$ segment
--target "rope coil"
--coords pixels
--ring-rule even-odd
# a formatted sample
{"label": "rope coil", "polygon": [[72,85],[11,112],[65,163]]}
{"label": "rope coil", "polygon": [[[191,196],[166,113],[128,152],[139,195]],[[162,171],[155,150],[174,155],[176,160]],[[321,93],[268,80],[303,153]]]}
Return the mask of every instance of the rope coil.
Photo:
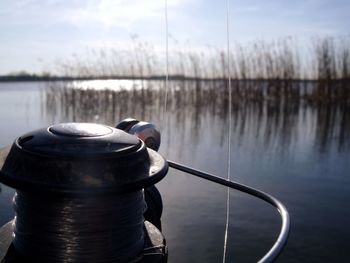
{"label": "rope coil", "polygon": [[138,192],[106,197],[101,196],[95,197],[73,198],[36,195],[22,192],[16,192],[13,202],[16,215],[14,223],[14,237],[13,244],[16,250],[22,257],[34,259],[40,262],[128,262],[143,251],[144,243],[144,215],[145,206],[143,190]]}

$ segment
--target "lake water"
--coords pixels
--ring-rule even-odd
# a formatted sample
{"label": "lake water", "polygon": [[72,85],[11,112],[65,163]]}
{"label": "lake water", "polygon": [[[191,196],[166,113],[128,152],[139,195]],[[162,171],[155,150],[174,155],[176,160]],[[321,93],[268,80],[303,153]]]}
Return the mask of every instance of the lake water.
{"label": "lake water", "polygon": [[[336,105],[317,105],[300,102],[292,102],[281,105],[275,101],[257,102],[235,101],[233,105],[232,121],[231,162],[232,168],[231,179],[258,188],[279,198],[287,207],[291,215],[292,225],[289,242],[277,262],[350,262],[350,122],[347,110]],[[11,144],[15,138],[26,132],[58,122],[95,122],[113,126],[125,117],[132,117],[159,125],[162,131],[162,144],[159,152],[169,159],[224,177],[227,170],[228,121],[227,98],[219,83],[217,88],[207,88],[214,83],[170,82],[168,107],[163,122],[164,92],[159,91],[165,86],[163,81],[118,81],[110,80],[67,83],[38,83],[34,82],[0,83],[0,147]],[[164,203],[162,222],[169,249],[169,262],[222,262],[226,206],[226,188],[171,169],[166,178],[158,184]],[[228,262],[256,262],[272,245],[279,232],[280,222],[278,212],[261,201],[233,190],[230,195],[231,201],[228,246]],[[0,226],[12,219],[13,215],[11,201],[14,191],[1,184],[0,203]]]}

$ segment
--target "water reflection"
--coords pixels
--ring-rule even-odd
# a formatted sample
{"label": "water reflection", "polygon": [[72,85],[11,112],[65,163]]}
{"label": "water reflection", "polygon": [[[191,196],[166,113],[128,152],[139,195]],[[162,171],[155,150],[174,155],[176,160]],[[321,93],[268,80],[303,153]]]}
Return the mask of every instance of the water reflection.
{"label": "water reflection", "polygon": [[[194,146],[201,135],[201,131],[213,125],[217,125],[216,136],[220,136],[221,147],[228,133],[228,90],[225,81],[171,81],[168,90],[167,114],[166,123],[162,123],[162,113],[164,109],[165,83],[161,81],[100,81],[96,85],[96,81],[72,82],[51,82],[45,92],[45,112],[47,120],[51,123],[62,121],[96,122],[114,125],[122,119],[130,116],[155,123],[164,128],[164,136],[171,138],[171,134],[176,127],[176,132],[182,132],[190,130]],[[270,96],[273,89],[268,83],[247,81],[243,82],[237,81],[233,83],[234,92],[232,104],[233,138],[238,141],[250,141],[272,150],[282,150],[303,142],[306,137],[321,152],[330,150],[345,151],[349,150],[350,132],[350,123],[348,114],[349,106],[344,103],[325,102],[321,103],[310,100],[308,94],[312,94],[312,83],[299,82],[288,87],[286,95]],[[188,135],[183,134],[178,143],[184,144]],[[202,122],[209,119],[211,124]]]}
{"label": "water reflection", "polygon": [[[292,231],[288,245],[278,262],[301,262],[307,260],[311,262],[350,262],[348,250],[350,235],[349,223],[350,213],[347,202],[350,198],[349,159],[350,122],[348,114],[349,108],[346,101],[320,101],[312,99],[314,86],[312,82],[295,82],[279,91],[276,84],[253,81],[249,82],[233,82],[234,92],[232,108],[232,179],[261,189],[278,197],[286,204],[292,215]],[[167,158],[225,177],[227,167],[228,119],[228,95],[226,81],[170,81],[168,108],[166,123],[162,124],[162,112],[164,108],[164,81],[151,81],[125,82],[122,86],[118,81],[106,82],[101,81],[97,90],[94,86],[97,82],[49,82],[45,88],[38,88],[38,83],[28,83],[22,88],[23,83],[2,84],[0,104],[2,122],[0,143],[5,147],[18,135],[53,123],[74,121],[95,122],[114,125],[122,119],[129,116],[159,124],[162,129],[162,143],[160,151]],[[164,201],[163,226],[165,236],[169,245],[169,262],[221,262],[225,220],[226,188],[183,174],[170,169],[168,176],[158,184]],[[232,191],[229,238],[229,261],[244,262],[256,262],[269,248],[276,236],[279,225],[278,217],[270,207],[265,206],[259,201]],[[13,190],[3,185],[0,200],[0,223],[4,224],[14,217],[11,202]]]}

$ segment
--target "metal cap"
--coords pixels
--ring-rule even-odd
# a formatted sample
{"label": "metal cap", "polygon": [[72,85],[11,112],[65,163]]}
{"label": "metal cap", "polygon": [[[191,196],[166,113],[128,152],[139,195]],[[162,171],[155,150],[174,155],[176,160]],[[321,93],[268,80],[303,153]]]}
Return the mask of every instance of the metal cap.
{"label": "metal cap", "polygon": [[164,158],[156,152],[147,148],[141,140],[125,132],[115,128],[98,124],[84,123],[62,123],[28,133],[16,139],[11,148],[10,147],[0,150],[0,181],[14,188],[24,191],[40,191],[67,194],[103,194],[125,192],[142,189],[159,181],[165,176],[168,166]]}

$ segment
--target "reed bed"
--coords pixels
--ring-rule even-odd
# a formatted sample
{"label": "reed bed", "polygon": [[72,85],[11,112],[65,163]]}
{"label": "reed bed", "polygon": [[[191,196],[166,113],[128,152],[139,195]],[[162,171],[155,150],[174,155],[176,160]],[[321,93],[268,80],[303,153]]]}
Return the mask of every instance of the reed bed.
{"label": "reed bed", "polygon": [[[230,55],[230,75],[233,80],[234,100],[260,100],[265,99],[282,101],[306,99],[314,103],[330,103],[334,102],[348,104],[350,99],[350,37],[328,38],[315,37],[301,47],[295,39],[290,37],[275,41],[258,41],[246,45],[234,44]],[[158,53],[152,45],[139,41],[135,37],[129,50],[116,49],[88,50],[84,57],[75,55],[69,59],[59,62],[59,72],[66,76],[80,78],[90,78],[164,79],[165,65],[164,53]],[[171,80],[193,80],[198,82],[196,92],[200,93],[200,81],[227,81],[227,55],[224,50],[209,48],[200,51],[192,49],[186,45],[181,47],[177,44],[173,46],[169,55],[169,72]]]}

